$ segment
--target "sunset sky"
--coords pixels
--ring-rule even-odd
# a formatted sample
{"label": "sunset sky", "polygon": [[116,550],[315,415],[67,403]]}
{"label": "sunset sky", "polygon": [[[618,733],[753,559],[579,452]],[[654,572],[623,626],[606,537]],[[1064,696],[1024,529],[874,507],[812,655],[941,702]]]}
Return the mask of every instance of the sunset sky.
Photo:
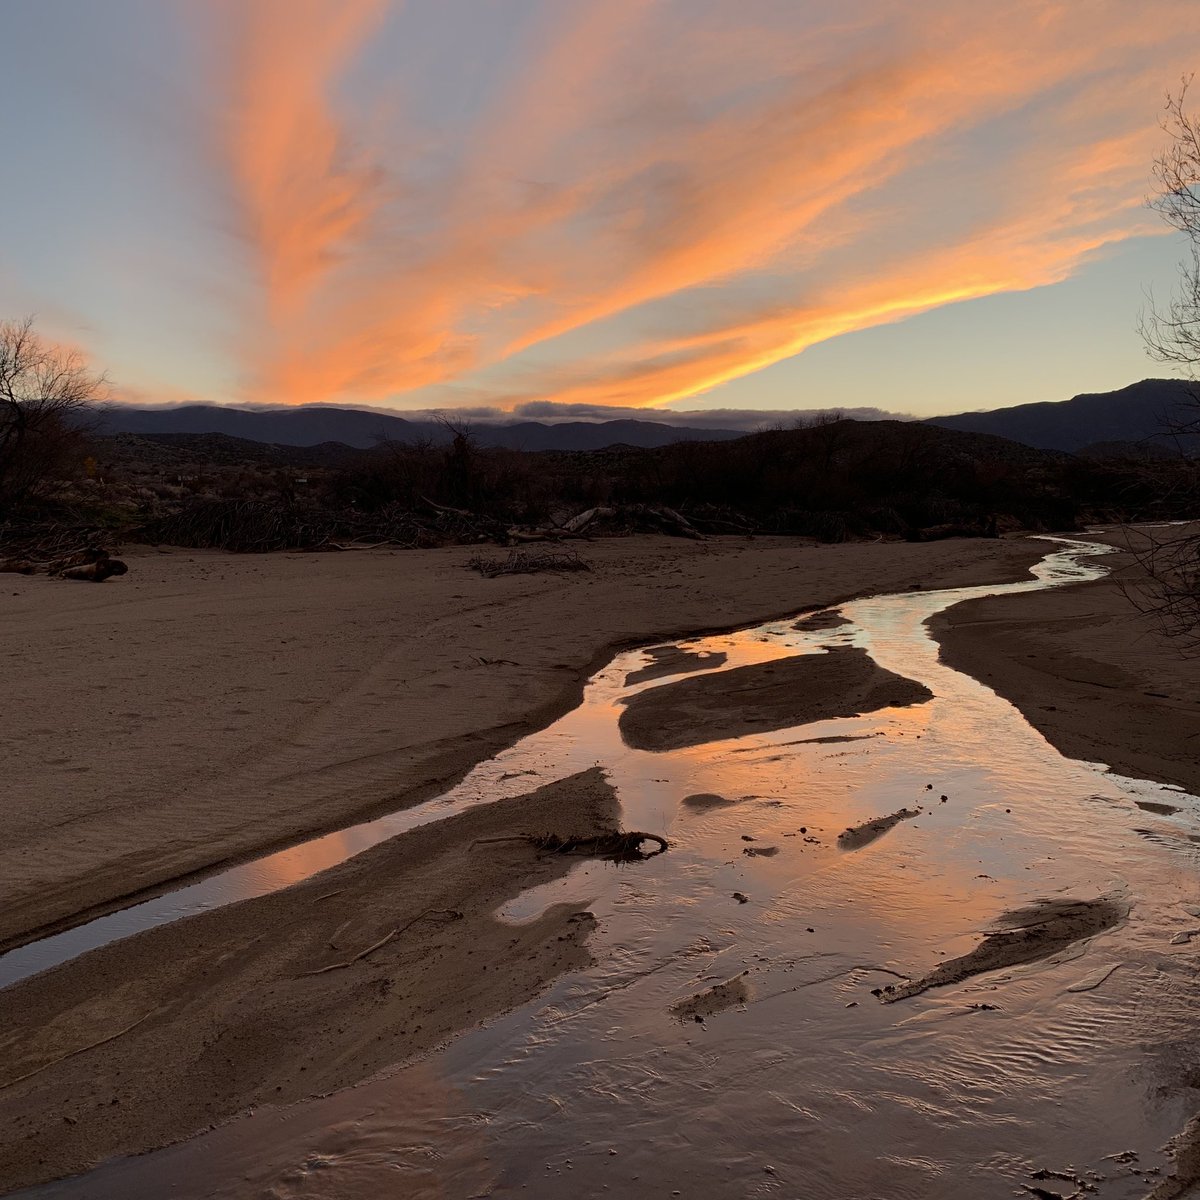
{"label": "sunset sky", "polygon": [[1200,64],[1200,4],[1193,0],[848,0],[837,4],[812,0],[4,0],[0,66],[0,126],[8,156],[0,198],[0,318],[34,313],[44,334],[81,346],[126,400],[360,404],[399,408],[593,406],[777,409],[870,405],[919,415],[1061,398],[1165,372],[1146,359],[1135,325],[1148,288],[1165,297],[1184,248],[1145,207],[1164,94]]}

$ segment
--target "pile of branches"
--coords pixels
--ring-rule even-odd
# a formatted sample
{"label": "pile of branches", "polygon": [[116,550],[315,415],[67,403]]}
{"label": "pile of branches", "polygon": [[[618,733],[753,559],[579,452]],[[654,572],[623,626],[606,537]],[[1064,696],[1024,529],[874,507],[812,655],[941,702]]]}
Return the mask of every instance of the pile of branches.
{"label": "pile of branches", "polygon": [[542,548],[534,549],[516,548],[503,558],[474,555],[468,560],[467,566],[488,578],[504,575],[549,572],[569,572],[590,571],[590,566],[574,550]]}
{"label": "pile of branches", "polygon": [[149,520],[130,533],[131,538],[149,543],[250,553],[283,550],[340,550],[358,546],[389,545],[411,548],[490,540],[508,540],[503,523],[471,513],[428,503],[420,511],[391,505],[372,512],[270,500],[215,499],[195,502],[169,514]]}
{"label": "pile of branches", "polygon": [[598,505],[584,510],[567,519],[549,525],[525,528],[513,528],[508,531],[510,539],[517,541],[559,540],[584,537],[644,533],[659,533],[696,539],[703,535],[687,517],[667,506],[635,503],[616,505]]}

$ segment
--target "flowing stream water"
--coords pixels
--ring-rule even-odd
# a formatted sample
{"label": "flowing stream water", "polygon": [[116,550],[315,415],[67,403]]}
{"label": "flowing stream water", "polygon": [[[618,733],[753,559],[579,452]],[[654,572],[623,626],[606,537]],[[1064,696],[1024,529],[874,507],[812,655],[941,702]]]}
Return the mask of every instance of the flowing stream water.
{"label": "flowing stream water", "polygon": [[[591,1196],[981,1198],[1050,1193],[1144,1198],[1169,1165],[1160,1148],[1200,1106],[1199,975],[1188,931],[1200,932],[1200,799],[1060,756],[1006,700],[941,662],[925,621],[961,600],[1054,587],[1100,577],[1107,546],[1059,539],[1030,580],[1015,584],[874,597],[840,606],[840,622],[787,621],[620,654],[591,680],[577,709],[480,766],[442,798],[251,863],[0,957],[0,986],[152,925],[285,886],[412,827],[601,765],[620,797],[623,827],[664,833],[671,851],[631,867],[586,861],[562,879],[514,898],[498,914],[509,922],[527,921],[557,902],[590,909],[598,919],[592,968],[563,978],[540,998],[422,1060],[340,1093],[281,1110],[261,1109],[189,1142],[19,1195],[82,1198]],[[705,674],[843,647],[863,648],[878,665],[927,686],[929,702],[653,753],[626,746],[617,723],[630,697],[703,670]],[[889,1005],[873,991],[970,951],[1004,912],[1040,901],[1103,899],[1129,908],[1120,924],[1036,962],[993,971]],[[837,841],[844,828],[903,809],[920,811],[855,849]],[[672,1007],[724,981],[733,981],[729,1007],[681,1020]],[[684,802],[703,793],[730,803]]]}

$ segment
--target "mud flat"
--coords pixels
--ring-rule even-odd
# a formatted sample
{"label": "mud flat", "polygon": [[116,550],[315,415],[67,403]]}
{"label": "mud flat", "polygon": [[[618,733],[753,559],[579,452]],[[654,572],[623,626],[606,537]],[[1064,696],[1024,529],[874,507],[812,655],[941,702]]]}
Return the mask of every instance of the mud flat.
{"label": "mud flat", "polygon": [[889,707],[923,703],[933,697],[925,686],[877,667],[865,650],[841,647],[814,654],[797,656],[688,679],[641,692],[630,701],[619,721],[626,743],[641,750],[665,751],[758,732],[766,732],[833,718],[853,716]]}
{"label": "mud flat", "polygon": [[667,676],[714,669],[724,664],[727,657],[724,653],[694,653],[677,646],[651,647],[646,653],[650,661],[646,666],[630,673],[626,678],[626,684],[630,685]]}

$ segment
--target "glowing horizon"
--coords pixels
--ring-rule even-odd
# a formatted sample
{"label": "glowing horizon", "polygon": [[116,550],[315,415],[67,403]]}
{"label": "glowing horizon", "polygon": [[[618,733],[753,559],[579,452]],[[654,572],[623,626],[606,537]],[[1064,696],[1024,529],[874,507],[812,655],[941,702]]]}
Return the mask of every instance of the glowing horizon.
{"label": "glowing horizon", "polygon": [[[734,9],[715,0],[511,0],[483,7],[466,0],[195,0],[166,10],[145,0],[114,0],[111,45],[134,65],[116,84],[92,53],[107,34],[82,0],[49,7],[19,0],[10,14],[33,41],[90,61],[66,96],[44,94],[42,156],[53,172],[108,155],[111,177],[45,200],[29,189],[3,200],[10,225],[32,235],[0,257],[0,302],[7,317],[37,310],[48,333],[84,344],[126,398],[432,408],[548,402],[629,408],[877,406],[900,338],[915,357],[902,386],[921,401],[880,406],[928,413],[965,407],[939,379],[957,355],[1004,358],[1004,379],[1118,387],[1134,379],[1139,288],[1166,279],[1171,242],[1145,204],[1163,94],[1200,60],[1200,10],[1186,1],[1004,0],[983,11],[963,0],[931,0],[915,12],[883,0],[863,0],[851,18],[831,18],[825,5],[746,0]],[[10,50],[1,74],[38,120],[36,64]],[[1037,329],[1053,311],[1055,284],[1064,331],[1056,348]],[[1107,304],[1093,331],[1071,312]],[[1063,396],[1014,394],[1007,403]]]}

